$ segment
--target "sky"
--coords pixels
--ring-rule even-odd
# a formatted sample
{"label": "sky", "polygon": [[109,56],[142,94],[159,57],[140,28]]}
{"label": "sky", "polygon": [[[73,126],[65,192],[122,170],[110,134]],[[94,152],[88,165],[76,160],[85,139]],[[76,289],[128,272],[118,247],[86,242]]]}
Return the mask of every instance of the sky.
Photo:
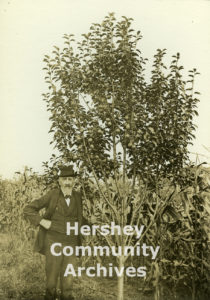
{"label": "sky", "polygon": [[180,51],[181,57],[181,63],[185,69],[183,74],[187,76],[187,71],[193,68],[197,68],[201,75],[197,77],[195,87],[201,94],[198,109],[199,115],[195,120],[198,127],[195,133],[196,137],[193,146],[189,148],[192,160],[197,156],[193,153],[199,153],[199,160],[210,162],[210,35],[210,0],[114,0],[35,0],[0,0],[0,133],[0,175],[4,178],[11,178],[16,171],[22,171],[25,166],[32,167],[34,171],[42,172],[42,162],[49,160],[53,150],[50,144],[51,138],[48,132],[50,128],[49,116],[46,110],[46,104],[43,100],[41,95],[48,90],[44,81],[43,60],[45,54],[51,54],[54,45],[62,47],[64,34],[75,34],[76,38],[80,38],[81,34],[88,32],[92,23],[100,23],[109,12],[114,12],[118,20],[124,15],[133,18],[133,29],[141,31],[143,37],[139,46],[143,56],[149,59],[147,72],[149,72],[154,54],[158,48],[167,48],[167,53],[165,61],[168,65],[173,55]]}

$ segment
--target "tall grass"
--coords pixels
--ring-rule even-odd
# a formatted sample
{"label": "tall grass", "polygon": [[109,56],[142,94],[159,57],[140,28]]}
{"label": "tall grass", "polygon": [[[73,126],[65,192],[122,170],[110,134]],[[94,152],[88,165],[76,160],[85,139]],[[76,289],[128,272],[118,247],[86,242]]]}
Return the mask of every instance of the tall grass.
{"label": "tall grass", "polygon": [[21,299],[32,299],[32,295],[37,295],[41,296],[44,290],[44,271],[43,267],[44,265],[43,260],[44,258],[39,255],[33,253],[31,244],[23,241],[15,233],[9,234],[3,233],[5,234],[1,234],[1,245],[0,270],[1,294],[2,294],[0,299],[13,299],[17,300]]}

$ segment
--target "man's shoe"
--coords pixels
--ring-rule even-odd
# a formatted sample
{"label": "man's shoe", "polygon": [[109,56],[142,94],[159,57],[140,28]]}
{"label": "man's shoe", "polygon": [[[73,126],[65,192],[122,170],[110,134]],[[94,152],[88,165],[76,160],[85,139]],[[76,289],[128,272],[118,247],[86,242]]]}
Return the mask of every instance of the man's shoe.
{"label": "man's shoe", "polygon": [[56,300],[57,296],[56,298],[56,291],[51,291],[47,289],[46,292],[44,299],[45,300]]}

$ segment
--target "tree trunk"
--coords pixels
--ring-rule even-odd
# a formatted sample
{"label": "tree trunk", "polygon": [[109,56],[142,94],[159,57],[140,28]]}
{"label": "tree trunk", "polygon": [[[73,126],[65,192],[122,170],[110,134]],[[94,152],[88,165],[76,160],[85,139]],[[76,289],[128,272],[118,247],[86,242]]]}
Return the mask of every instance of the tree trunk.
{"label": "tree trunk", "polygon": [[192,300],[195,300],[196,299],[196,295],[195,282],[194,278],[193,277],[192,288]]}
{"label": "tree trunk", "polygon": [[[118,279],[118,289],[117,300],[123,300],[124,298],[124,272],[123,272],[122,276],[119,276]],[[123,266],[124,268],[124,256],[122,256],[124,255],[120,256],[119,261],[119,269],[120,271]]]}

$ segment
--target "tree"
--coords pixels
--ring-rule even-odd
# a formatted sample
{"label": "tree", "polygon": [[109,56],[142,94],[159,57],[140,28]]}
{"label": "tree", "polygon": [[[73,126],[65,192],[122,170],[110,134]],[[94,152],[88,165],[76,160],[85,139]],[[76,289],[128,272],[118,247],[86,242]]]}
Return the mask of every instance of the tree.
{"label": "tree", "polygon": [[[132,19],[123,16],[120,22],[116,20],[114,14],[110,13],[101,24],[93,24],[88,33],[82,35],[82,40],[75,45],[74,35],[64,35],[65,47],[61,50],[55,45],[51,57],[46,54],[44,59],[46,74],[45,80],[49,87],[49,92],[43,94],[49,111],[52,124],[50,131],[53,135],[53,143],[60,153],[59,157],[53,156],[52,160],[54,167],[61,161],[74,161],[79,168],[84,190],[87,185],[87,178],[93,175],[100,202],[106,204],[101,206],[103,215],[101,222],[113,220],[122,227],[126,224],[138,223],[141,215],[141,206],[143,202],[151,209],[150,220],[147,224],[147,231],[164,210],[174,191],[165,199],[160,197],[161,185],[166,178],[173,184],[179,180],[184,167],[188,161],[188,145],[192,142],[194,129],[193,116],[197,114],[196,107],[198,100],[194,91],[194,79],[197,74],[196,68],[189,72],[189,80],[183,81],[181,71],[183,67],[179,65],[179,53],[174,56],[168,70],[163,61],[167,49],[158,49],[155,55],[151,78],[148,83],[145,79],[145,67],[146,61],[138,48],[138,42],[142,37],[140,31],[135,32],[131,27]],[[123,278],[119,278],[119,300],[123,299]],[[123,235],[119,243],[124,247],[128,241]],[[118,260],[120,266],[124,265],[126,259],[122,256]],[[139,194],[144,186],[143,196]],[[107,215],[103,212],[108,209]],[[133,243],[132,238],[128,242]]]}

